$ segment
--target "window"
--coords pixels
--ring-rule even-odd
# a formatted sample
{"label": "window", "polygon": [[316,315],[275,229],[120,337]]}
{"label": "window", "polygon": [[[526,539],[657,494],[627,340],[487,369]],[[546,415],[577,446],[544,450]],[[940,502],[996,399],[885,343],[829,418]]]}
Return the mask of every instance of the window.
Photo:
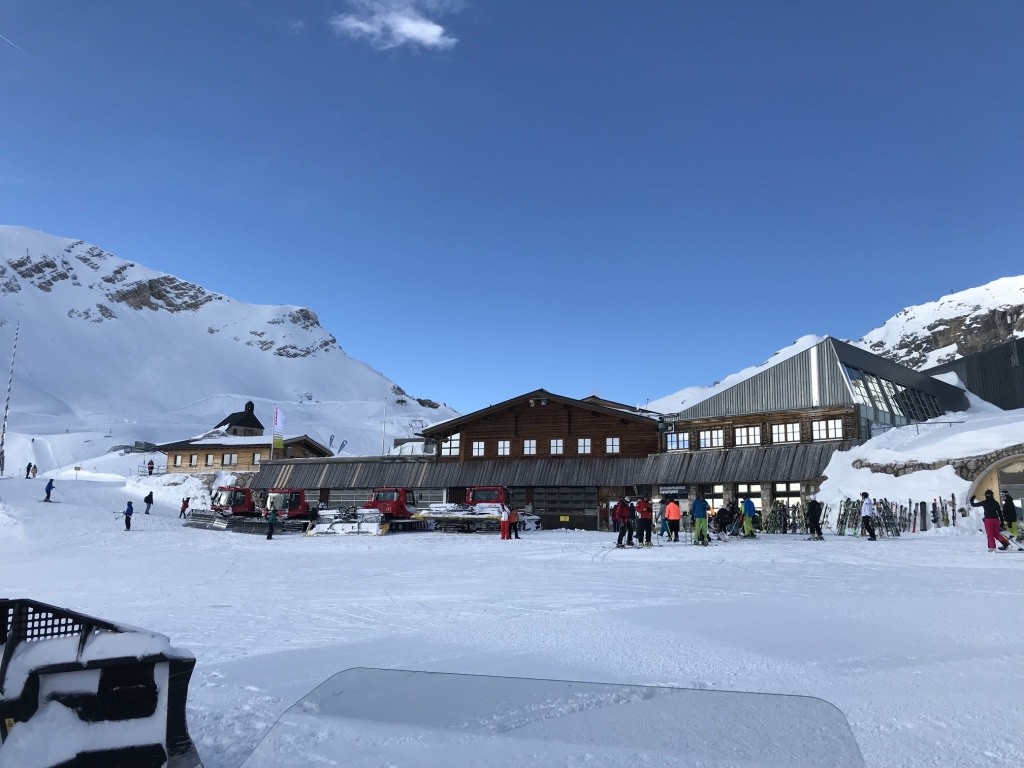
{"label": "window", "polygon": [[620,451],[620,437],[608,437],[606,440],[606,454],[618,454]]}
{"label": "window", "polygon": [[497,445],[497,450],[498,456],[510,456],[510,440],[498,440]]}
{"label": "window", "polygon": [[688,450],[689,446],[689,433],[668,433],[666,436],[666,449],[670,451],[673,450]]}
{"label": "window", "polygon": [[198,464],[198,456],[199,455],[195,454],[190,455],[189,464],[190,467],[196,467]]}
{"label": "window", "polygon": [[536,455],[537,451],[537,443],[536,439],[524,439],[523,444],[523,454],[531,456]]}
{"label": "window", "polygon": [[735,428],[735,445],[739,446],[748,445],[760,445],[760,426],[743,426]]}
{"label": "window", "polygon": [[174,466],[177,467],[181,467],[182,465],[182,455],[178,454],[179,455],[175,455],[174,462]]}
{"label": "window", "polygon": [[842,419],[830,419],[812,422],[812,438],[816,441],[821,440],[842,439]]}
{"label": "window", "polygon": [[714,430],[702,430],[699,434],[699,447],[703,449],[706,448],[721,448],[724,444],[724,429],[716,429]]}
{"label": "window", "polygon": [[441,449],[441,456],[458,456],[460,451],[460,433],[456,433],[447,438],[442,442]]}
{"label": "window", "polygon": [[261,459],[261,453],[253,453],[252,464],[256,466],[260,465]]}
{"label": "window", "polygon": [[799,423],[789,423],[785,424],[772,424],[772,443],[800,442],[800,434]]}
{"label": "window", "polygon": [[213,454],[206,454],[206,466],[210,467],[214,466],[215,458]]}
{"label": "window", "polygon": [[563,455],[563,439],[551,439],[550,444],[550,455]]}
{"label": "window", "polygon": [[578,438],[578,443],[577,448],[578,454],[582,455],[591,453],[591,438]]}
{"label": "window", "polygon": [[472,446],[472,456],[477,457],[484,457],[484,441],[473,441]]}
{"label": "window", "polygon": [[238,456],[239,455],[235,454],[226,453],[222,455],[222,466],[234,466],[238,464]]}

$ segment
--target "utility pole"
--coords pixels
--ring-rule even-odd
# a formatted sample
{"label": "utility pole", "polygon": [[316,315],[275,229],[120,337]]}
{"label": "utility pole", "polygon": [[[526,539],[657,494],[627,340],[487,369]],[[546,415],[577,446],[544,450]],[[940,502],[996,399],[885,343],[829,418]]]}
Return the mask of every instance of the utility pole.
{"label": "utility pole", "polygon": [[5,457],[5,444],[6,428],[8,420],[10,399],[12,384],[18,336],[20,328],[20,323],[17,323],[15,331],[10,370],[2,427],[0,430],[0,475],[4,473]]}

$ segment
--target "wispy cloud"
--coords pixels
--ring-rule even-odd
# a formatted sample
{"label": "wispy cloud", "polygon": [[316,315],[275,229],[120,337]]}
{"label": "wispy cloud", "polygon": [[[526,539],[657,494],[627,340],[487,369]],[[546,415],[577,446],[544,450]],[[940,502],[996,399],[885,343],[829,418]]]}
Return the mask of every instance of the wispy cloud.
{"label": "wispy cloud", "polygon": [[307,26],[305,21],[297,19],[293,19],[288,22],[289,30],[294,34],[300,34],[304,32]]}
{"label": "wispy cloud", "polygon": [[385,49],[408,45],[432,49],[447,49],[456,45],[457,39],[446,32],[444,27],[428,18],[427,13],[436,15],[458,9],[462,3],[449,0],[348,0],[353,12],[337,14],[330,18],[330,25],[336,34],[357,39],[366,39],[374,48]]}
{"label": "wispy cloud", "polygon": [[0,34],[0,39],[23,53],[27,54],[27,52],[22,48],[6,37]]}

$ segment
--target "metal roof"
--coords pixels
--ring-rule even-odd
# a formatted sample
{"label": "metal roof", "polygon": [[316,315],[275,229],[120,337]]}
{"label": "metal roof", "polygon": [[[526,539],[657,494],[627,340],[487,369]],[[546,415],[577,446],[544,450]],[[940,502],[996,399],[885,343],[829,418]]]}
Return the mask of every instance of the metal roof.
{"label": "metal roof", "polygon": [[822,443],[674,452],[638,458],[495,460],[457,462],[418,457],[399,457],[304,459],[264,461],[251,486],[257,489],[281,487],[335,489],[385,487],[438,488],[501,485],[512,487],[575,487],[727,483],[736,482],[803,481],[820,477],[833,454],[849,443],[829,442]]}
{"label": "metal roof", "polygon": [[968,401],[961,389],[837,339],[827,337],[820,342],[668,418],[679,421],[706,418],[720,418],[724,415],[734,416],[837,406],[856,406],[843,365],[858,369],[934,396],[945,412],[965,410]]}

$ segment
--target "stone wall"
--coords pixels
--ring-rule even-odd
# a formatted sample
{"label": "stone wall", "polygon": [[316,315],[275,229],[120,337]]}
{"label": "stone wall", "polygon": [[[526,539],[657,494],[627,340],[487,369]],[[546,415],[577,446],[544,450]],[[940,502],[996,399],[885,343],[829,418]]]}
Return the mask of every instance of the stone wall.
{"label": "stone wall", "polygon": [[946,459],[929,462],[914,461],[885,463],[881,464],[857,460],[851,465],[857,469],[866,468],[873,472],[901,476],[924,470],[933,470],[948,466],[952,466],[957,476],[973,484],[981,480],[987,480],[994,490],[997,486],[996,471],[999,466],[1014,458],[1024,458],[1024,442],[981,455],[952,459]]}

